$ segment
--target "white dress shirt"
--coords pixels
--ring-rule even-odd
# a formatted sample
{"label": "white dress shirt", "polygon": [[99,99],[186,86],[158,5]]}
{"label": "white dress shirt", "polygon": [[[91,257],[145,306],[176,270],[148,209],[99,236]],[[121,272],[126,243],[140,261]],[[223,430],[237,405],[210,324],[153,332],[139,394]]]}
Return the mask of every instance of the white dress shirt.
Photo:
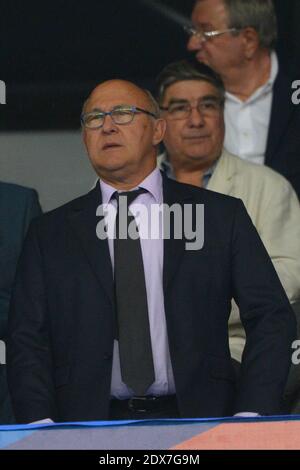
{"label": "white dress shirt", "polygon": [[271,69],[270,76],[267,82],[253,93],[246,101],[242,101],[238,98],[230,93],[226,92],[225,109],[224,115],[226,128],[224,146],[227,151],[253,163],[264,164],[270,120],[273,95],[273,86],[278,73],[278,60],[275,52],[271,52]]}

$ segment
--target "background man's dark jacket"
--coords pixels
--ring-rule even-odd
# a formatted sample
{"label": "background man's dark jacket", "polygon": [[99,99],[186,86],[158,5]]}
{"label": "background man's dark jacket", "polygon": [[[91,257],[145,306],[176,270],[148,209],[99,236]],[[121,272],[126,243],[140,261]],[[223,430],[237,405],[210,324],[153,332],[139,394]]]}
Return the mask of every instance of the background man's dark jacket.
{"label": "background man's dark jacket", "polygon": [[300,104],[297,105],[292,102],[292,96],[295,91],[292,87],[293,80],[286,75],[280,70],[274,85],[271,115],[267,144],[265,164],[282,174],[290,181],[300,198]]}
{"label": "background man's dark jacket", "polygon": [[[9,307],[9,302],[18,258],[20,254],[23,241],[30,222],[33,218],[41,214],[41,209],[38,200],[37,193],[31,189],[8,183],[0,182],[0,283],[0,340],[5,342],[7,333],[7,319]],[[2,363],[0,366],[0,423],[4,424],[8,424],[13,421],[7,388],[5,367]]]}

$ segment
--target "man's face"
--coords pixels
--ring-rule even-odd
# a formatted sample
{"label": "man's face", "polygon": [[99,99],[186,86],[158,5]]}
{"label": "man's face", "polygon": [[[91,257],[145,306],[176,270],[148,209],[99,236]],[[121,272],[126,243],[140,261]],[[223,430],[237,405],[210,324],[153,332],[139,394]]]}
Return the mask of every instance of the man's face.
{"label": "man's face", "polygon": [[[213,113],[209,107],[209,103],[216,99],[218,103],[220,98],[216,88],[208,82],[197,80],[184,80],[170,85],[166,90],[162,106],[167,107],[178,104],[190,103],[192,107],[190,115],[183,119],[173,119],[172,114],[165,110],[163,116],[167,122],[167,126],[164,141],[170,160],[175,159],[177,163],[186,165],[198,163],[208,167],[221,155],[224,137],[224,128],[223,109],[221,105]],[[205,111],[206,107],[203,105],[204,111],[199,110],[195,107],[200,103],[208,103],[207,108],[209,112]]]}
{"label": "man's face", "polygon": [[[115,124],[110,115],[106,116],[102,127],[98,129],[92,129],[84,128],[83,137],[91,163],[99,176],[109,182],[119,181],[142,180],[156,167],[156,145],[162,140],[164,131],[164,121],[155,119],[147,114],[140,113],[135,115],[132,122],[127,124]],[[88,100],[85,109],[85,113],[96,111],[108,112],[121,105],[135,106],[153,112],[149,99],[143,91],[129,82],[118,80],[111,80],[100,85],[93,91]]]}
{"label": "man's face", "polygon": [[[195,51],[197,60],[206,64],[222,76],[232,67],[238,65],[243,58],[242,39],[240,35],[234,36],[230,33],[226,33],[212,38],[205,39],[204,37],[192,36],[187,43],[187,47],[189,51]],[[192,23],[194,28],[205,32],[218,30],[220,31],[228,29],[229,25],[228,16],[223,0],[201,0],[196,2],[192,14]]]}

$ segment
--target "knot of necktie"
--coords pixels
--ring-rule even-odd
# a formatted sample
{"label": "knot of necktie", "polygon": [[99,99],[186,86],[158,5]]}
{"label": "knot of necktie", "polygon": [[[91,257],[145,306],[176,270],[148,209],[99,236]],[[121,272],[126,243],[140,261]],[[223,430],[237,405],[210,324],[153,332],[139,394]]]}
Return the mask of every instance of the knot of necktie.
{"label": "knot of necktie", "polygon": [[127,203],[128,207],[140,194],[147,193],[147,190],[143,189],[144,188],[140,188],[132,191],[120,192],[118,192],[116,191],[113,196],[117,201],[118,205],[119,205],[120,198],[126,198]]}

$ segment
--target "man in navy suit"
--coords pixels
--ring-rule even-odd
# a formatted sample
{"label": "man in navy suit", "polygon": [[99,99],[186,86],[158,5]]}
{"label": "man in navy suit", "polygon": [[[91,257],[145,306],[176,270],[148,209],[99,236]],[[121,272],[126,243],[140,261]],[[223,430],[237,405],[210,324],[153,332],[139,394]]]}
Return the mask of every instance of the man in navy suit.
{"label": "man in navy suit", "polygon": [[[17,262],[28,227],[32,219],[41,214],[41,210],[36,191],[31,189],[8,183],[0,182],[0,269],[1,273],[0,280],[0,337],[2,349],[1,350],[3,356],[5,351],[4,345],[6,341],[9,304],[11,293]],[[2,362],[0,366],[0,424],[7,424],[13,422],[13,417],[7,387],[5,366]],[[1,356],[3,363],[5,358]]]}
{"label": "man in navy suit", "polygon": [[[278,412],[291,358],[291,343],[295,335],[295,320],[286,296],[267,253],[241,201],[233,198],[164,178],[157,168],[157,148],[164,135],[165,121],[160,118],[158,106],[148,93],[129,82],[113,80],[98,85],[85,103],[82,116],[83,136],[90,160],[99,178],[98,184],[87,194],[35,220],[30,227],[18,268],[9,317],[8,377],[17,422],[30,422],[48,419],[55,421],[221,416],[244,412],[270,414]],[[135,268],[131,261],[124,268],[126,280],[114,264],[121,254],[119,246],[98,231],[103,221],[99,208],[101,204],[114,204],[122,192],[129,192],[139,189],[136,205],[130,205],[130,212],[134,218],[140,217],[141,237],[140,241],[145,281],[153,367],[151,372],[151,361],[147,363],[151,378],[144,390],[136,393],[128,378],[138,379],[144,372],[142,357],[149,354],[149,343],[140,340],[138,328],[136,339],[128,345],[132,361],[138,358],[137,369],[124,371],[125,356],[120,345],[122,321],[119,300],[125,293],[133,306],[140,293],[133,283]],[[247,337],[238,385],[235,380],[228,342],[228,321],[233,296],[238,304]],[[164,204],[163,211],[176,205],[177,210],[164,237],[142,237],[144,222],[149,220],[143,211],[135,212],[138,204],[147,209]],[[195,232],[203,230],[205,244],[187,248],[190,238],[177,215],[186,212]],[[135,324],[145,308],[130,308],[131,319],[125,322],[128,334],[136,331]],[[127,291],[114,295],[121,277],[128,287]],[[204,204],[204,220],[195,216]]]}
{"label": "man in navy suit", "polygon": [[300,193],[300,107],[292,103],[292,79],[285,75],[274,49],[277,37],[276,17],[272,0],[196,0],[192,14],[192,27],[188,29],[190,36],[187,47],[190,51],[194,52],[197,60],[206,64],[221,76],[226,90],[225,115],[226,132],[224,145],[226,150],[243,158],[258,164],[265,164],[282,174],[292,183],[299,197]]}

